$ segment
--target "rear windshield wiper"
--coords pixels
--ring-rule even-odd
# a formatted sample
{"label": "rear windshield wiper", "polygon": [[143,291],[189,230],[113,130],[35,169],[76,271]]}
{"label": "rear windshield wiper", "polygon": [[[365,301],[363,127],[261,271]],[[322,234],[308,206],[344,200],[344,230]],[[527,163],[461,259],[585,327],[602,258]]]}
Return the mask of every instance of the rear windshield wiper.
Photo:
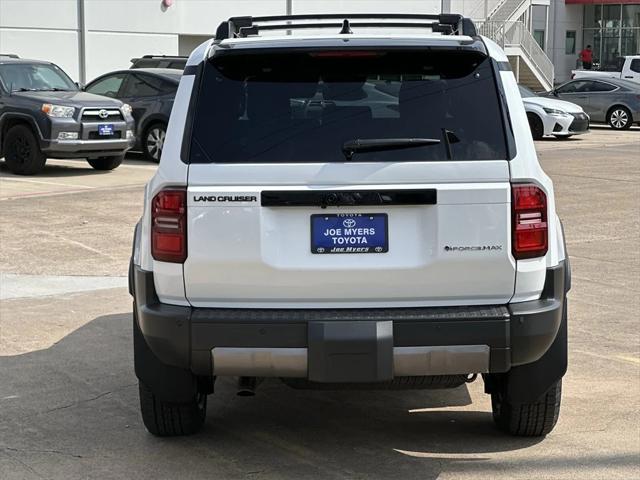
{"label": "rear windshield wiper", "polygon": [[342,149],[345,157],[348,161],[352,159],[355,153],[364,152],[373,152],[421,147],[423,146],[436,145],[442,142],[438,139],[422,138],[382,138],[378,139],[355,139],[344,142]]}

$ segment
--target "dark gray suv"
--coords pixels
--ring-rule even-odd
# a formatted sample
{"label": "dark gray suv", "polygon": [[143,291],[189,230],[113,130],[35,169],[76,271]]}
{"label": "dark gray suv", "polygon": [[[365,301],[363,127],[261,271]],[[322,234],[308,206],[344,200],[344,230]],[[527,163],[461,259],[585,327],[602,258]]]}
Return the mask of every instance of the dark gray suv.
{"label": "dark gray suv", "polygon": [[112,170],[121,164],[125,154],[135,143],[134,124],[131,107],[118,100],[84,92],[56,65],[49,62],[6,57],[1,57],[0,62],[0,156],[4,156],[8,169],[15,174],[32,175],[42,170],[47,158],[85,158],[92,167],[98,170]]}

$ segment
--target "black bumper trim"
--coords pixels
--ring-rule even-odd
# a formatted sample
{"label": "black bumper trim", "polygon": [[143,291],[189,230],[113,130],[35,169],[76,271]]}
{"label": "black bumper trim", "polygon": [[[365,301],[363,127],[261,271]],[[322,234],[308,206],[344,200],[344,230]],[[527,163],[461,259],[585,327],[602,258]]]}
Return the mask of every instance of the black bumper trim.
{"label": "black bumper trim", "polygon": [[545,285],[540,300],[507,305],[466,307],[354,309],[244,309],[198,308],[168,305],[160,303],[155,292],[153,274],[134,265],[130,271],[136,304],[138,325],[150,349],[160,362],[168,366],[189,369],[196,375],[211,376],[211,350],[216,347],[308,347],[308,326],[310,322],[355,321],[393,321],[393,346],[486,345],[490,346],[490,373],[506,372],[515,366],[530,363],[540,359],[553,343],[561,324],[567,280],[564,260],[557,266],[547,270]]}

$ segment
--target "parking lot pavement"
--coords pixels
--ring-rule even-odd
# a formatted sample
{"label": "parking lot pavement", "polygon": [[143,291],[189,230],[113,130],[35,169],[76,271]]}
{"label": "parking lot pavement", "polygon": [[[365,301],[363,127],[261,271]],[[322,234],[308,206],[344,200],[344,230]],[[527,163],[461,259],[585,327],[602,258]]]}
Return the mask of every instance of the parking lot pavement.
{"label": "parking lot pavement", "polygon": [[140,214],[143,184],[156,167],[136,159],[105,175],[75,162],[55,161],[38,177],[15,178],[0,164],[0,269],[3,274],[0,302],[0,479],[170,478],[334,478],[507,479],[518,478],[625,479],[640,478],[640,334],[637,322],[640,293],[640,214],[640,131],[618,132],[596,128],[590,135],[569,140],[536,142],[543,167],[554,180],[558,210],[564,222],[573,273],[573,288],[570,294],[570,367],[563,386],[563,405],[557,428],[545,439],[510,438],[492,427],[489,400],[478,381],[452,391],[365,392],[312,392],[292,390],[275,381],[265,382],[254,397],[236,397],[232,381],[218,382],[203,433],[189,438],[157,439],[146,433],[139,417],[136,382],[132,367],[130,299],[125,288],[117,284],[126,274],[133,225]]}

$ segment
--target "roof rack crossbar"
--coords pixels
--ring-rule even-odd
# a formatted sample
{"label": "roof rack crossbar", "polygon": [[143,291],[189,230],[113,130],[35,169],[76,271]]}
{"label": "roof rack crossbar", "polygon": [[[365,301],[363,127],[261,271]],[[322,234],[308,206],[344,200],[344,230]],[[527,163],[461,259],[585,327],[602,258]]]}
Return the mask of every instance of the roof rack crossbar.
{"label": "roof rack crossbar", "polygon": [[[433,31],[448,35],[460,35],[477,36],[477,32],[473,21],[458,14],[370,14],[358,13],[356,14],[314,14],[252,17],[248,16],[240,17],[233,17],[219,25],[216,34],[215,40],[219,41],[229,38],[245,37],[251,35],[258,35],[261,30],[281,30],[333,28],[342,28],[341,33],[348,33],[345,27],[382,28],[388,27],[399,28],[428,28]],[[352,19],[382,20],[378,22],[351,22]],[[328,22],[327,20],[337,20],[341,20],[341,23]],[[424,20],[432,20],[432,22],[424,22]]]}
{"label": "roof rack crossbar", "polygon": [[[328,27],[332,27],[339,29],[343,27],[343,22],[338,23],[314,23],[292,24],[254,25],[250,27],[241,27],[238,33],[238,37],[245,37],[251,35],[256,35],[261,31],[277,30],[314,29],[318,29]],[[376,27],[391,27],[426,28],[437,29],[441,28],[447,32],[451,32],[451,26],[437,23],[439,22],[425,23],[387,22],[351,22],[347,24],[351,27],[371,28]]]}

